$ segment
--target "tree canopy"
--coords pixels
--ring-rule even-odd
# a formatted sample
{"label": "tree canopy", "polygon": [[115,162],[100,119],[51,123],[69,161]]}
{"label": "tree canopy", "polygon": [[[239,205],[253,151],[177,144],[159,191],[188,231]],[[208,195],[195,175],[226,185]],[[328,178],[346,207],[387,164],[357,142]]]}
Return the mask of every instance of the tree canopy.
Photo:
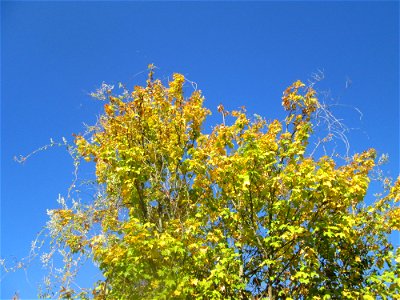
{"label": "tree canopy", "polygon": [[[61,198],[62,207],[49,211],[50,220],[48,224],[53,243],[64,256],[64,268],[60,276],[61,284],[57,292],[61,298],[92,297],[100,299],[391,299],[400,294],[399,264],[400,252],[390,241],[390,234],[400,228],[400,181],[385,180],[382,192],[373,199],[367,199],[367,190],[378,161],[376,151],[372,149],[341,160],[332,156],[314,154],[310,145],[317,113],[321,108],[315,90],[297,81],[283,92],[282,103],[287,118],[268,122],[260,116],[249,117],[244,108],[229,112],[221,105],[217,108],[224,121],[206,135],[202,126],[210,111],[203,106],[204,98],[198,89],[185,97],[185,77],[176,73],[167,86],[154,79],[152,67],[145,86],[135,86],[132,92],[121,86],[121,94],[115,94],[111,86],[105,86],[95,95],[107,102],[104,106],[105,112],[86,133],[75,137],[75,159],[94,163],[97,189],[92,202],[73,200],[70,206]],[[92,290],[75,291],[71,279],[81,257],[89,257],[102,271],[104,279],[95,283]]]}

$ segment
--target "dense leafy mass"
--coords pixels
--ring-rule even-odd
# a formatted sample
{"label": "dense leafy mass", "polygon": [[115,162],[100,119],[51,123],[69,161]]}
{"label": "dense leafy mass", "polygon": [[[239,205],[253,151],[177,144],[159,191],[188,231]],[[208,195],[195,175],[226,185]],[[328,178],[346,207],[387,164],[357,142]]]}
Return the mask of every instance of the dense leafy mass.
{"label": "dense leafy mass", "polygon": [[[125,91],[120,95],[114,95],[111,89],[103,91],[106,97],[105,112],[85,136],[77,135],[75,140],[78,157],[95,164],[98,191],[92,203],[86,204],[75,202],[73,206],[50,211],[49,227],[55,245],[70,255],[59,292],[60,297],[93,297],[100,299],[391,299],[400,294],[399,264],[400,252],[389,242],[389,235],[400,227],[400,181],[388,182],[376,199],[365,200],[377,154],[371,149],[340,162],[331,157],[310,155],[309,142],[312,134],[315,113],[320,107],[315,90],[297,81],[284,92],[282,104],[287,113],[286,120],[267,122],[260,117],[249,118],[244,109],[227,113],[221,104],[218,109],[225,121],[208,134],[203,133],[202,125],[209,112],[203,105],[204,98],[197,89],[188,97],[184,96],[185,76],[176,73],[166,87],[154,78],[151,69],[146,86],[136,86],[132,92]],[[86,255],[98,264],[104,276],[89,293],[74,291],[69,276],[74,273],[69,269],[76,255]]]}

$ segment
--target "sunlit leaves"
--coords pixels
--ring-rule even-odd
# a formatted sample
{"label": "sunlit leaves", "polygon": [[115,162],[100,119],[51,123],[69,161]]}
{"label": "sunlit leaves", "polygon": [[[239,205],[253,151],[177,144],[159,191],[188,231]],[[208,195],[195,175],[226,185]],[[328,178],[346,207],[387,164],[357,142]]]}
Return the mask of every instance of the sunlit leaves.
{"label": "sunlit leaves", "polygon": [[276,299],[355,299],[394,295],[399,292],[399,255],[388,240],[388,235],[394,230],[399,230],[399,180],[384,194],[374,202],[365,200],[376,158],[375,150],[369,150],[342,161],[326,156],[310,156],[308,145],[312,133],[314,113],[319,109],[316,92],[298,80],[283,93],[282,104],[288,114],[285,120],[267,122],[259,116],[248,118],[244,108],[229,113],[221,104],[218,109],[224,121],[208,134],[202,133],[202,125],[209,112],[203,105],[203,96],[197,90],[185,98],[185,77],[176,73],[166,87],[154,78],[152,68],[146,86],[135,86],[133,92],[116,95],[106,91],[109,102],[104,105],[105,113],[88,133],[76,136],[75,144],[80,157],[95,164],[97,183],[105,189],[91,206],[57,210],[51,214],[54,237],[73,252],[86,251],[100,267],[105,277],[104,281],[96,283],[93,293],[98,299],[241,299],[269,297]]}

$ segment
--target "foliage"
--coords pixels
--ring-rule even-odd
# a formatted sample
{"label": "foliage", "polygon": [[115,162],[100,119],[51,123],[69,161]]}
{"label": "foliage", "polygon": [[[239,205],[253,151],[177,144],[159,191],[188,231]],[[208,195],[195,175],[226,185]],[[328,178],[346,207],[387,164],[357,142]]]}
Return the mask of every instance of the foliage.
{"label": "foliage", "polygon": [[[63,201],[60,209],[49,211],[50,219],[48,224],[54,245],[63,251],[65,265],[59,297],[94,297],[98,299],[278,299],[388,299],[400,294],[399,262],[400,253],[389,241],[389,235],[400,227],[400,181],[387,182],[385,190],[374,201],[365,199],[372,172],[376,165],[376,152],[370,149],[340,163],[332,157],[311,155],[309,144],[313,132],[314,116],[321,107],[313,89],[297,81],[284,92],[282,103],[287,115],[284,121],[267,122],[260,117],[249,118],[244,109],[228,112],[221,105],[217,108],[225,120],[208,134],[202,133],[202,125],[210,111],[203,106],[204,98],[197,89],[188,98],[184,96],[185,76],[176,73],[166,87],[158,80],[154,80],[152,67],[145,87],[135,86],[131,93],[124,88],[122,95],[114,95],[111,87],[102,89],[100,98],[110,100],[104,105],[105,113],[86,135],[76,135],[76,157],[95,163],[98,192],[92,203],[75,202],[70,208]],[[72,267],[80,256],[92,258],[104,274],[104,280],[97,282],[90,294],[76,294],[71,283]]]}

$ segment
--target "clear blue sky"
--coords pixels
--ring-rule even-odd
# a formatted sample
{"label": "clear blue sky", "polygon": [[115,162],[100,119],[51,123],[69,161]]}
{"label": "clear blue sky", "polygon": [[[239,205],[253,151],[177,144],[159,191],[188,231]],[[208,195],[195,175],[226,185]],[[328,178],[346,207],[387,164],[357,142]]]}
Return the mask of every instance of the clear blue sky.
{"label": "clear blue sky", "polygon": [[[323,70],[326,79],[316,88],[330,92],[328,102],[342,104],[334,110],[352,130],[349,134],[352,153],[372,147],[390,155],[390,162],[385,169],[395,178],[399,173],[399,2],[393,2],[115,2],[1,2],[1,256],[8,259],[27,255],[31,242],[47,220],[46,209],[57,207],[56,199],[59,193],[65,195],[73,177],[72,161],[63,149],[54,149],[38,154],[22,165],[13,161],[13,156],[28,153],[48,143],[50,138],[60,141],[63,136],[72,141],[71,133],[83,132],[83,122],[93,124],[104,105],[90,98],[87,93],[95,90],[103,81],[110,83],[125,82],[128,86],[143,84],[148,63],[154,63],[158,68],[157,75],[163,79],[175,72],[183,73],[189,79],[198,83],[206,98],[206,106],[215,111],[218,104],[223,103],[228,110],[245,105],[250,113],[256,113],[269,119],[282,117],[280,99],[283,89],[298,78],[306,82],[317,70]],[[6,275],[1,284],[1,299],[10,299],[17,290],[23,299],[36,298],[36,285],[44,276],[37,265],[25,272]],[[214,116],[207,123],[208,127],[219,118]],[[357,107],[363,114],[361,120],[356,110],[351,107]],[[88,272],[87,282],[94,273]]]}

